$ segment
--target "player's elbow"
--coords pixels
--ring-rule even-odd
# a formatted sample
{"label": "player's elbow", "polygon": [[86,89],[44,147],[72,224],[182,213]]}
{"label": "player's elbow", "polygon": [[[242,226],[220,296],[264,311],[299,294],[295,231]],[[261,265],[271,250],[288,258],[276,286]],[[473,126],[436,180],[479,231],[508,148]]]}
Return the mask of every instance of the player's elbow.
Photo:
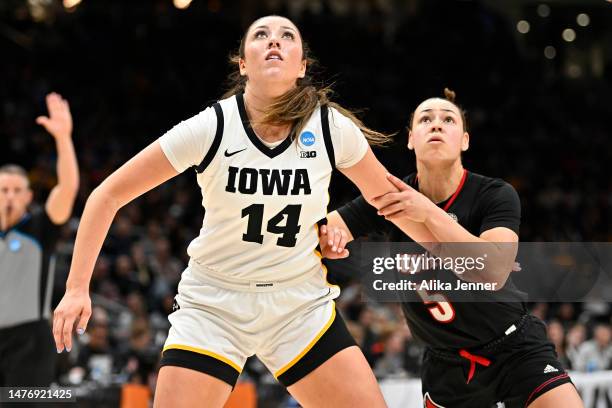
{"label": "player's elbow", "polygon": [[109,185],[104,182],[101,184],[92,191],[88,199],[88,203],[99,205],[113,212],[117,212],[124,204],[122,204],[118,196]]}

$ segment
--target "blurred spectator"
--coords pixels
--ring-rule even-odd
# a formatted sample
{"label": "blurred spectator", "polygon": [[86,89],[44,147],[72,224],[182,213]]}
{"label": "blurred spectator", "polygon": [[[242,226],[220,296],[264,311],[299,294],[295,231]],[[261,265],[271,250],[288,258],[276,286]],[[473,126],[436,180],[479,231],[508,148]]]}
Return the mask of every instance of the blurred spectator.
{"label": "blurred spectator", "polygon": [[155,251],[150,261],[150,266],[155,276],[151,294],[155,302],[156,306],[167,293],[176,293],[176,289],[184,266],[177,258],[172,255],[170,243],[168,239],[164,238],[158,238],[155,242]]}
{"label": "blurred spectator", "polygon": [[121,254],[115,258],[114,273],[114,279],[122,296],[125,296],[129,293],[136,291],[142,291],[136,275],[136,271],[134,269],[134,265],[130,256],[125,254]]}
{"label": "blurred spectator", "polygon": [[378,339],[378,337],[372,328],[374,320],[374,313],[368,305],[365,305],[362,309],[358,321],[359,324],[363,329],[362,343],[358,343],[362,349],[367,360],[371,367],[374,367],[376,361],[383,351],[382,345]]}
{"label": "blurred spectator", "polygon": [[155,371],[159,356],[159,348],[154,344],[149,324],[146,317],[141,317],[134,320],[132,324],[128,347],[120,352],[118,357],[119,363],[119,372],[126,374],[128,382],[141,384],[145,385],[149,384],[149,376]]}
{"label": "blurred spectator", "polygon": [[557,354],[557,358],[564,368],[569,369],[571,368],[571,364],[565,350],[566,346],[565,331],[561,323],[557,320],[553,320],[548,323],[547,328],[547,333],[550,340],[553,344],[555,346],[555,350]]}
{"label": "blurred spectator", "polygon": [[68,375],[74,383],[79,383],[84,379],[92,380],[107,385],[111,382],[111,376],[115,367],[115,357],[109,334],[109,320],[108,315],[105,310],[99,307],[93,307],[92,314],[86,333],[82,338],[83,343],[79,350],[75,366]]}
{"label": "blurred spectator", "polygon": [[566,338],[566,355],[568,359],[570,364],[570,368],[576,369],[576,363],[579,357],[578,351],[586,339],[586,327],[581,323],[576,323],[568,330]]}
{"label": "blurred spectator", "polygon": [[548,311],[549,309],[549,305],[545,303],[540,302],[533,305],[531,309],[531,313],[535,316],[541,320],[545,321],[547,318]]}
{"label": "blurred spectator", "polygon": [[425,347],[422,343],[416,341],[413,337],[411,332],[404,319],[402,319],[402,331],[404,332],[405,344],[405,362],[404,367],[406,371],[410,376],[419,377],[422,364],[422,360]]}
{"label": "blurred spectator", "polygon": [[144,294],[148,294],[153,280],[153,272],[145,254],[144,247],[141,243],[141,241],[137,241],[131,248],[131,258],[134,265],[136,279],[143,293]]}
{"label": "blurred spectator", "polygon": [[383,345],[383,354],[376,362],[374,369],[374,373],[378,378],[397,377],[406,377],[407,373],[404,367],[405,363],[404,353],[405,351],[405,333],[400,330],[390,330],[380,335],[380,341]]}
{"label": "blurred spectator", "polygon": [[585,342],[579,347],[574,366],[576,370],[589,372],[605,370],[610,368],[612,360],[612,330],[608,324],[599,324],[594,327],[593,339]]}

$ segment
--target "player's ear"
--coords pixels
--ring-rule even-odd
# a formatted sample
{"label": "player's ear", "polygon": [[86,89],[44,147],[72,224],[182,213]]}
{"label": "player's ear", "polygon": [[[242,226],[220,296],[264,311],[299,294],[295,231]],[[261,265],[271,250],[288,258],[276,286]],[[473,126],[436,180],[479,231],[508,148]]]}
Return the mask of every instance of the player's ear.
{"label": "player's ear", "polygon": [[246,76],[246,64],[244,59],[242,58],[240,58],[238,62],[240,74],[242,76]]}
{"label": "player's ear", "polygon": [[410,129],[409,128],[407,132],[408,134],[408,141],[407,146],[409,150],[413,150],[414,148],[412,142],[412,133]]}
{"label": "player's ear", "polygon": [[461,151],[467,151],[469,148],[469,134],[468,132],[464,132],[462,139],[462,142]]}
{"label": "player's ear", "polygon": [[306,74],[307,64],[307,60],[303,58],[298,76],[300,78],[304,78]]}

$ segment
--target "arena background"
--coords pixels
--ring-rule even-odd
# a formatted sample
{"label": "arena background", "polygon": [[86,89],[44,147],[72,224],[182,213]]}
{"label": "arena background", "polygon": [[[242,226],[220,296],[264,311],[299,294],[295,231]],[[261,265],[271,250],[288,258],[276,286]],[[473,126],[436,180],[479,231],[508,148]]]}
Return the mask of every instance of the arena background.
{"label": "arena background", "polygon": [[[221,96],[230,67],[228,61],[249,21],[271,12],[292,17],[323,67],[321,79],[335,85],[337,101],[351,108],[362,108],[364,122],[381,131],[398,132],[393,146],[375,151],[390,171],[401,177],[414,169],[414,157],[406,148],[405,128],[411,111],[424,97],[439,96],[446,85],[457,92],[458,102],[467,110],[471,139],[470,149],[464,156],[464,165],[472,171],[503,178],[515,186],[522,200],[521,241],[612,241],[612,144],[608,127],[612,116],[612,4],[603,0],[512,1],[372,0],[274,0],[264,1],[180,0],[132,1],[110,0],[3,0],[0,4],[0,163],[16,162],[28,168],[39,204],[43,201],[56,180],[53,141],[33,120],[45,111],[44,94],[55,90],[69,100],[74,118],[74,139],[81,171],[81,187],[73,218],[63,229],[55,282],[54,305],[63,294],[76,228],[88,193],[115,168],[178,122],[197,113]],[[94,271],[92,288],[95,310],[87,332],[71,353],[59,355],[58,383],[79,388],[79,406],[119,406],[124,383],[153,387],[159,350],[164,340],[176,285],[187,261],[185,248],[200,228],[203,214],[194,175],[189,171],[120,210]],[[418,368],[422,346],[413,340],[396,306],[361,302],[359,286],[341,262],[331,265],[331,274],[345,289],[338,304],[381,382],[391,405],[418,406]],[[612,368],[611,311],[609,303],[533,303],[534,313],[546,320],[563,364],[574,370],[588,406],[611,406],[612,375],[604,371]],[[260,363],[252,359],[241,377],[244,407],[254,388],[260,407],[296,406]],[[356,196],[357,192],[342,176],[335,176],[330,189],[333,208]]]}

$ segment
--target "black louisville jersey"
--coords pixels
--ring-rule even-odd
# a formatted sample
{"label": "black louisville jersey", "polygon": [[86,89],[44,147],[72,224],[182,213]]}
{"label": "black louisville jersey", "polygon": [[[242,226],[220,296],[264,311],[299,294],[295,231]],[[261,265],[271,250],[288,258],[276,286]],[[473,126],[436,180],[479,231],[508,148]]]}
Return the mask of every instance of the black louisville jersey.
{"label": "black louisville jersey", "polygon": [[[525,294],[517,289],[509,277],[503,288],[497,292],[489,291],[478,291],[478,302],[406,302],[401,305],[414,336],[433,348],[451,350],[481,346],[502,335],[515,322],[527,313]],[[520,221],[520,202],[517,194],[511,186],[500,179],[495,179],[466,171],[457,190],[449,199],[437,204],[473,235],[478,236],[484,231],[497,227],[507,227],[518,234]],[[371,206],[360,196],[337,210],[355,238],[366,235],[372,232],[386,233],[392,242],[408,242],[413,241],[396,226],[377,214],[375,208]],[[414,188],[419,189],[415,174],[411,174],[403,180]],[[455,276],[449,271],[437,272],[446,273],[456,280]]]}

